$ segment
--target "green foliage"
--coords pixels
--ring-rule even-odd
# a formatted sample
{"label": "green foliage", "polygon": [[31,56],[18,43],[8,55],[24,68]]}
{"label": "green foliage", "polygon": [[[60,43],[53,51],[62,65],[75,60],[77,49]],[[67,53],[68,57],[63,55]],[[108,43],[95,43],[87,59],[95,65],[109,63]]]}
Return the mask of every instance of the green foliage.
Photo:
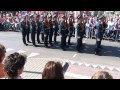
{"label": "green foliage", "polygon": [[120,14],[120,11],[115,11],[115,14]]}
{"label": "green foliage", "polygon": [[102,15],[103,15],[104,11],[98,11],[98,17]]}

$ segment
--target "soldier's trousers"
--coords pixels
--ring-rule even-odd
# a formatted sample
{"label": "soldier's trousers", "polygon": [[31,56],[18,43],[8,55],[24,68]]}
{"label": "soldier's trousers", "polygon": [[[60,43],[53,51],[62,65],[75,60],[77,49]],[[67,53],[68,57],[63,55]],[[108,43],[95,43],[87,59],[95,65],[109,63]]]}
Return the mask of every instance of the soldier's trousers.
{"label": "soldier's trousers", "polygon": [[101,42],[103,38],[103,33],[100,38],[99,49],[101,46]]}
{"label": "soldier's trousers", "polygon": [[68,44],[72,43],[71,42],[71,39],[73,32],[72,30],[69,34],[68,39]]}
{"label": "soldier's trousers", "polygon": [[53,34],[53,29],[50,29],[49,38],[49,43],[52,44],[52,40]]}
{"label": "soldier's trousers", "polygon": [[57,34],[58,31],[56,29],[54,32],[54,42],[56,42]]}
{"label": "soldier's trousers", "polygon": [[35,32],[31,32],[31,36],[32,42],[34,46],[36,45],[35,40]]}
{"label": "soldier's trousers", "polygon": [[62,35],[61,40],[61,48],[64,49],[66,45],[66,35]]}
{"label": "soldier's trousers", "polygon": [[41,38],[44,43],[44,33],[41,33]]}
{"label": "soldier's trousers", "polygon": [[37,30],[37,42],[40,43],[40,37],[39,39],[40,35],[40,30]]}
{"label": "soldier's trousers", "polygon": [[27,32],[27,41],[30,42],[29,37],[29,29]]}
{"label": "soldier's trousers", "polygon": [[98,51],[101,45],[102,35],[103,34],[96,34],[96,45],[95,50]]}
{"label": "soldier's trousers", "polygon": [[49,36],[49,43],[52,44],[52,39],[53,35],[51,33]]}
{"label": "soldier's trousers", "polygon": [[45,47],[48,47],[48,36],[50,35],[46,34],[45,33],[44,41]]}
{"label": "soldier's trousers", "polygon": [[76,48],[78,52],[81,48],[82,46],[82,38],[77,38],[77,45]]}
{"label": "soldier's trousers", "polygon": [[24,44],[28,44],[26,42],[26,39],[27,33],[23,31],[22,34],[22,39]]}

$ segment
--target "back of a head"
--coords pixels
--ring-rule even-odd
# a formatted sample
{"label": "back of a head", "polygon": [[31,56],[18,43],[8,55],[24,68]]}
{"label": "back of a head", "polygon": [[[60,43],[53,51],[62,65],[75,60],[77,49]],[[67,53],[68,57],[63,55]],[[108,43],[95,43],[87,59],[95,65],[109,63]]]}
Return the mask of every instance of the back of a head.
{"label": "back of a head", "polygon": [[91,78],[92,79],[113,79],[112,74],[111,76],[108,72],[104,71],[99,71],[95,73]]}
{"label": "back of a head", "polygon": [[0,62],[1,64],[5,56],[6,50],[5,46],[1,44],[0,45]]}
{"label": "back of a head", "polygon": [[48,61],[50,62],[46,63],[45,67],[42,74],[42,79],[64,79],[63,70],[61,63],[52,61]]}
{"label": "back of a head", "polygon": [[[4,71],[7,77],[13,79],[15,79],[18,75],[22,73],[21,70],[23,70],[26,60],[26,56],[23,55],[16,52],[12,54],[11,54],[8,56],[6,58],[4,62]],[[20,72],[19,73],[19,71],[20,71]]]}

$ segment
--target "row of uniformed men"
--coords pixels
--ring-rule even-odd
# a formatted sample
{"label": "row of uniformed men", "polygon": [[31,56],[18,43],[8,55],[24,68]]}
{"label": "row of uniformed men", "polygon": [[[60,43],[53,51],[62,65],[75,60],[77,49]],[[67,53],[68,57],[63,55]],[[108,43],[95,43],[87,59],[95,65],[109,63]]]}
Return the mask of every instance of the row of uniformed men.
{"label": "row of uniformed men", "polygon": [[[31,30],[31,39],[34,46],[36,46],[35,39],[35,35],[37,32],[37,42],[40,43],[41,43],[39,37],[40,37],[40,33],[42,33],[42,41],[44,41],[45,46],[48,47],[48,37],[49,39],[49,43],[52,47],[52,44],[53,46],[52,39],[54,33],[54,43],[58,43],[57,42],[56,40],[59,28],[60,25],[61,29],[65,27],[63,26],[66,25],[65,28],[68,30],[65,30],[65,33],[62,33],[62,29],[60,32],[62,34],[69,34],[68,44],[70,44],[70,42],[74,28],[73,21],[74,21],[72,15],[71,15],[69,19],[69,23],[66,22],[66,20],[65,21],[65,23],[63,24],[59,23],[57,17],[57,15],[52,16],[54,17],[50,16],[47,16],[47,15],[43,18],[44,17],[40,18],[40,14],[39,16],[38,14],[36,18],[32,16],[30,17],[31,21],[32,22],[28,21],[27,15],[24,19],[21,24],[22,30],[23,39],[23,43],[26,45],[29,45],[26,42],[26,36],[28,36],[27,39],[28,43],[29,41],[29,36],[30,26],[32,27]],[[66,19],[67,18],[61,17],[64,19]]]}
{"label": "row of uniformed men", "polygon": [[[57,17],[55,14],[52,18],[52,16],[47,17],[49,16],[46,15],[43,20],[42,18],[40,21],[40,15],[38,15],[35,19],[32,15],[31,20],[31,27],[32,25],[31,34],[31,39],[34,46],[36,46],[35,39],[35,34],[37,31],[37,42],[40,43],[41,43],[39,37],[41,32],[42,34],[42,39],[46,48],[48,47],[48,37],[49,39],[49,43],[52,47],[52,44],[53,46],[52,39],[54,33],[54,41],[56,44],[56,39],[59,28],[58,26],[60,25],[61,42],[61,48],[64,50],[66,50],[67,45],[66,44],[66,39],[69,34],[68,44],[70,45],[71,43],[70,44],[71,39],[74,29],[74,19],[72,15],[69,16],[69,20],[68,21],[70,22],[67,22],[67,20],[64,14],[62,17],[62,19],[60,23],[58,23],[57,18]],[[77,23],[76,30],[75,29],[77,41],[76,50],[79,52],[81,52],[83,46],[82,41],[85,31],[85,24],[84,20],[82,16],[78,15],[77,19]],[[100,17],[98,23],[97,22],[95,29],[96,27],[96,43],[95,54],[97,54],[100,50],[101,47],[102,33],[104,27],[103,27],[104,25],[102,24],[103,20],[103,17]],[[23,42],[25,45],[29,45],[26,42],[26,36],[28,36],[27,40],[29,43],[29,36],[30,24],[28,20],[27,19],[26,20],[27,16],[22,23],[21,26],[22,24],[23,32],[22,31],[23,38]]]}

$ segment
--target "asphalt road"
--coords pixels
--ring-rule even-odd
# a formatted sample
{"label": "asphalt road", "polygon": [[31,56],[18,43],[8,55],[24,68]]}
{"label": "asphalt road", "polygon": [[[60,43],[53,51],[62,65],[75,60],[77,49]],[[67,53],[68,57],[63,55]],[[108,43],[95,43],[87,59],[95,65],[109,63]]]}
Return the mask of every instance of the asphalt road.
{"label": "asphalt road", "polygon": [[[25,53],[28,57],[35,58],[57,58],[70,60],[76,62],[81,62],[97,64],[106,65],[117,67],[120,67],[120,42],[114,42],[103,40],[102,43],[103,50],[102,51],[100,54],[100,56],[94,55],[94,52],[93,52],[95,45],[95,39],[88,39],[84,38],[83,43],[84,41],[85,47],[82,53],[77,53],[75,49],[75,44],[76,41],[74,37],[73,36],[72,41],[74,44],[67,49],[66,51],[62,51],[60,48],[60,43],[59,43],[51,48],[45,48],[44,45],[40,45],[37,47],[32,46],[31,42],[29,45],[30,46],[25,46],[22,41],[22,34],[19,32],[0,32],[0,43],[4,44],[5,45],[7,50],[7,54],[5,55],[9,55],[11,53],[16,52],[20,52]],[[60,42],[60,36],[58,36],[57,40]]]}

